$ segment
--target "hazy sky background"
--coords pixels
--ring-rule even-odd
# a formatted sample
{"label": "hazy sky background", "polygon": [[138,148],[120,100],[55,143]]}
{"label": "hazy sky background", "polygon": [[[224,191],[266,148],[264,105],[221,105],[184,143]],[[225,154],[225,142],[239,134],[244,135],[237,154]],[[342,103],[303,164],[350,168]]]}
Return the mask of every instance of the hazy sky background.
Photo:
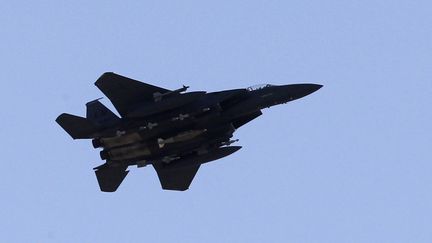
{"label": "hazy sky background", "polygon": [[[432,242],[432,110],[432,1],[362,0],[226,1],[7,1],[0,2],[0,99],[1,113],[0,242],[330,242]],[[92,168],[103,163],[89,141],[74,141],[53,121],[62,112],[85,115],[85,102],[104,96],[92,83],[106,70],[172,89],[180,88],[182,84],[190,85],[192,90],[218,90],[245,87],[259,83],[286,84],[308,82],[324,84],[323,88],[312,95],[285,105],[266,110],[263,116],[237,131],[243,149],[231,156],[202,167],[187,192],[162,191],[154,168],[133,169],[116,193],[100,193]],[[102,101],[111,107],[107,98]]]}

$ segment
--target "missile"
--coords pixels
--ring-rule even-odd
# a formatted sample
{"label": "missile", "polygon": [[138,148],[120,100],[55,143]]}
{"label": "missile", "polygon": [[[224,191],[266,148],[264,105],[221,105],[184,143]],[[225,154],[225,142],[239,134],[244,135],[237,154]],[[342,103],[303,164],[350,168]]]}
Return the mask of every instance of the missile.
{"label": "missile", "polygon": [[183,121],[185,119],[190,117],[190,115],[188,114],[179,114],[179,115],[178,117],[174,117],[170,120],[175,121],[179,121],[177,120]]}
{"label": "missile", "polygon": [[188,86],[183,85],[183,87],[176,90],[167,92],[163,94],[157,92],[153,94],[154,100],[156,102],[157,102],[161,101],[163,97],[166,97],[175,94],[179,94],[186,91],[190,87]]}
{"label": "missile", "polygon": [[236,140],[230,140],[226,142],[223,142],[222,145],[227,146],[228,146],[234,143],[239,141],[239,139],[234,139]]}

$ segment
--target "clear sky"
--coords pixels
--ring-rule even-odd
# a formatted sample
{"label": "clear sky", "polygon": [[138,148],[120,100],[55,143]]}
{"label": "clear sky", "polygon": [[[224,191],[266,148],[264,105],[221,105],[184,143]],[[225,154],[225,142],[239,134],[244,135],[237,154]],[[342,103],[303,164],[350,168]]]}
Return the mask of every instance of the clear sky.
{"label": "clear sky", "polygon": [[[0,97],[1,113],[0,242],[330,242],[432,242],[432,110],[432,1],[311,0],[221,1],[19,1],[5,0],[0,3]],[[53,121],[62,112],[85,115],[85,102],[104,96],[92,83],[106,70],[172,89],[190,84],[192,90],[214,91],[248,86],[259,83],[286,84],[308,82],[324,84],[323,88],[312,95],[285,105],[265,110],[264,115],[236,132],[243,149],[231,156],[201,167],[188,192],[162,191],[154,168],[133,169],[116,193],[100,193],[92,168],[103,163],[89,141],[74,141]],[[103,102],[111,107],[106,97]]]}

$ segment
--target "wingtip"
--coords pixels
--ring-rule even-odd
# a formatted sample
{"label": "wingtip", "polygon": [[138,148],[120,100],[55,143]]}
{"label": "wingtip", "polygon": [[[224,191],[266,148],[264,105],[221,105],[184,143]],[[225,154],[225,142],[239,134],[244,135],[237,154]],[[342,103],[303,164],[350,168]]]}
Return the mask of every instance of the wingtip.
{"label": "wingtip", "polygon": [[55,119],[56,123],[58,123],[60,126],[61,121],[66,117],[71,114],[63,113],[62,113]]}
{"label": "wingtip", "polygon": [[94,84],[95,84],[95,86],[99,87],[99,86],[102,82],[113,78],[113,77],[118,74],[116,74],[113,72],[106,72],[104,73],[98,78]]}

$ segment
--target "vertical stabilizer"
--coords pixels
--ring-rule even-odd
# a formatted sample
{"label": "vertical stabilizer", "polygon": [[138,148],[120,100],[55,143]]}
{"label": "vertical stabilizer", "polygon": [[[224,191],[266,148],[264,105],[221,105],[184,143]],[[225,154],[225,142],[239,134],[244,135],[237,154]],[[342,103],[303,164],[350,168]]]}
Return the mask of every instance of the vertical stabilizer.
{"label": "vertical stabilizer", "polygon": [[119,122],[120,118],[116,115],[99,101],[99,99],[86,103],[87,111],[87,112],[86,116],[88,120],[101,127],[106,127],[111,126]]}

